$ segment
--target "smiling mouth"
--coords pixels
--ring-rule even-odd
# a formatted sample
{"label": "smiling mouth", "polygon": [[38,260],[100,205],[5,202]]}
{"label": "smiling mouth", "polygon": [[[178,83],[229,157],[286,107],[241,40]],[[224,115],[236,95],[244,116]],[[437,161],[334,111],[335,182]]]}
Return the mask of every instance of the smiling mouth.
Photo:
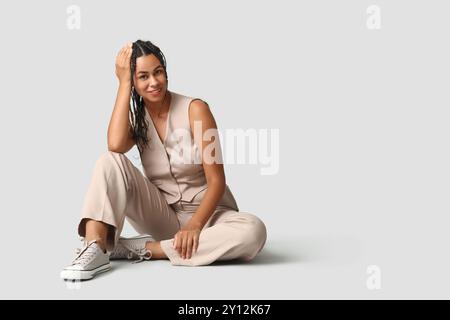
{"label": "smiling mouth", "polygon": [[157,93],[161,91],[161,89],[156,89],[158,90],[151,91],[148,93]]}

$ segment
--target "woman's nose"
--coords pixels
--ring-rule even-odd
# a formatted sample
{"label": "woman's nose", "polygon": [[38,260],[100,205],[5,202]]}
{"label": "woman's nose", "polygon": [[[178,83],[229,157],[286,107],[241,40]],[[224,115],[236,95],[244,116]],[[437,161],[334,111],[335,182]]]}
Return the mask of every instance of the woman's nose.
{"label": "woman's nose", "polygon": [[157,79],[153,76],[150,76],[149,82],[151,87],[153,85],[154,85],[158,83]]}

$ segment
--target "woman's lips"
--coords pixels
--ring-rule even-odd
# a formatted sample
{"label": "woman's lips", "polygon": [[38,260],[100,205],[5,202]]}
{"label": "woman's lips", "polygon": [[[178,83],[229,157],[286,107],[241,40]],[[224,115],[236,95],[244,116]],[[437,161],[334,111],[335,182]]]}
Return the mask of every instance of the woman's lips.
{"label": "woman's lips", "polygon": [[158,95],[161,91],[161,89],[157,89],[159,90],[149,92],[149,94],[154,95]]}

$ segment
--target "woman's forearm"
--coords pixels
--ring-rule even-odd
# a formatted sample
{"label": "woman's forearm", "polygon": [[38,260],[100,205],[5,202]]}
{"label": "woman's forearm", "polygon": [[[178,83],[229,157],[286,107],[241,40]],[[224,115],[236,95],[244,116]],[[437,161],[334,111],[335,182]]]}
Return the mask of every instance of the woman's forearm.
{"label": "woman's forearm", "polygon": [[125,145],[129,138],[130,130],[129,111],[131,92],[131,83],[124,83],[120,82],[118,89],[117,95],[113,112],[109,123],[108,130],[107,138],[108,142],[108,149],[112,150],[121,149]]}
{"label": "woman's forearm", "polygon": [[214,212],[218,203],[222,197],[225,191],[226,187],[225,182],[221,181],[214,182],[208,182],[208,186],[206,191],[200,204],[196,211],[188,222],[186,228],[197,228],[201,230],[206,223]]}

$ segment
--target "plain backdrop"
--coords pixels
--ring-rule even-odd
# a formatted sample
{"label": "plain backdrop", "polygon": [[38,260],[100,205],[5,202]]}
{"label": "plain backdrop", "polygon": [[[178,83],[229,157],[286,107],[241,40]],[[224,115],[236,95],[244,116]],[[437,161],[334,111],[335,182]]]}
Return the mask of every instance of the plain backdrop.
{"label": "plain backdrop", "polygon": [[[449,145],[449,86],[448,2],[403,0],[225,1],[24,1],[2,1],[0,12],[1,51],[0,68],[1,100],[0,127],[2,151],[0,174],[1,201],[0,266],[1,273],[0,298],[76,299],[87,298],[197,299],[430,298],[450,298],[449,289]],[[225,164],[227,181],[242,211],[255,213],[265,222],[269,233],[266,247],[251,264],[222,263],[196,268],[171,266],[167,260],[132,265],[128,262],[116,263],[112,272],[73,287],[59,279],[59,271],[71,261],[75,248],[80,245],[76,231],[81,207],[96,159],[107,150],[106,133],[117,91],[114,63],[118,51],[127,41],[150,40],[159,46],[167,57],[170,90],[208,101],[220,131],[279,129],[279,171],[272,175],[261,175],[264,163]],[[380,8],[381,29],[370,29],[367,25],[369,5]],[[367,284],[372,264],[378,268],[381,287],[372,291]],[[80,8],[80,29],[69,29],[70,5]],[[136,147],[126,154],[139,166]],[[123,234],[134,235],[134,230],[128,225]]]}

